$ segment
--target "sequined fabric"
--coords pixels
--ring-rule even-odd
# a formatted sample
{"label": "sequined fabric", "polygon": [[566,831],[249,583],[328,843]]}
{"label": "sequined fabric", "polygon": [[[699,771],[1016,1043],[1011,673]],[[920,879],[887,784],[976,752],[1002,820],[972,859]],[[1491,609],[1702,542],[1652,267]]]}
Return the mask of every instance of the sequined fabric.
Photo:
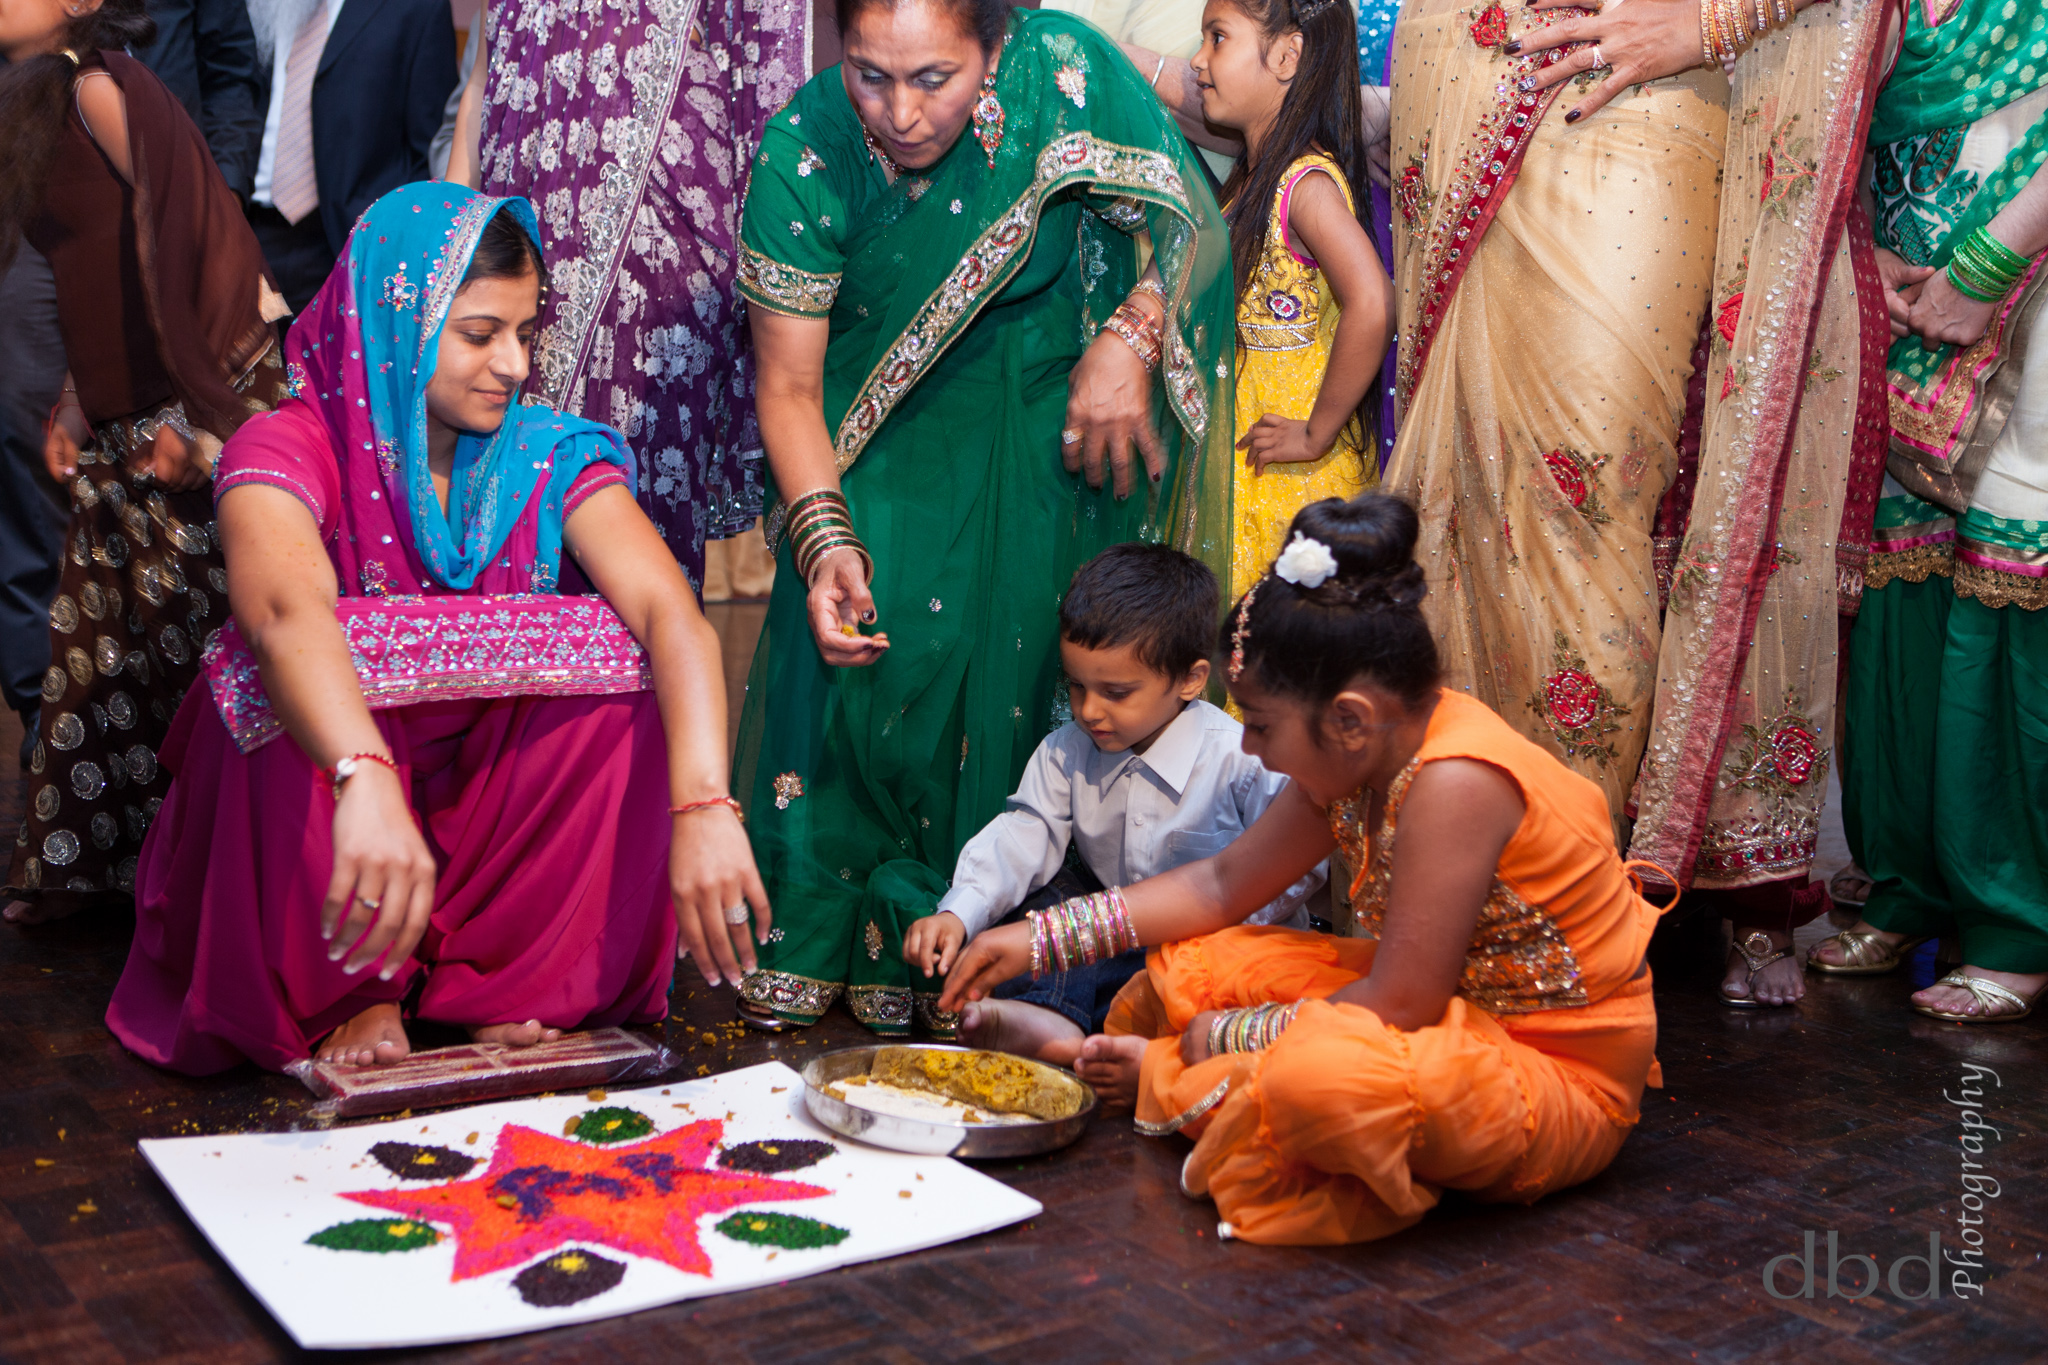
{"label": "sequined fabric", "polygon": [[[1494,1014],[1513,1014],[1583,1006],[1588,1003],[1576,955],[1553,919],[1496,876],[1483,906],[1456,993]],[[1390,783],[1385,813],[1369,856],[1358,855],[1351,903],[1361,936],[1380,938],[1392,876],[1392,855],[1399,809],[1422,760],[1418,756]],[[1349,861],[1362,844],[1366,792],[1330,805],[1331,828]]]}
{"label": "sequined fabric", "polygon": [[173,494],[126,467],[140,425],[151,430],[178,406],[172,402],[96,428],[94,443],[80,453],[60,585],[50,610],[52,662],[44,678],[39,724],[28,770],[28,813],[16,840],[8,882],[10,891],[131,892],[142,841],[168,790],[170,778],[156,757],[177,707],[199,672],[201,652],[227,618],[226,577],[214,530],[211,487]]}
{"label": "sequined fabric", "polygon": [[763,471],[760,435],[754,418],[752,357],[735,306],[739,210],[747,166],[765,119],[787,102],[806,78],[808,7],[793,0],[651,0],[628,7],[560,6],[552,0],[513,0],[489,9],[491,56],[480,149],[486,193],[530,197],[545,226],[554,282],[536,349],[535,397],[552,405],[619,428],[638,458],[639,499],[696,585],[703,579],[703,541],[744,532],[760,513]]}

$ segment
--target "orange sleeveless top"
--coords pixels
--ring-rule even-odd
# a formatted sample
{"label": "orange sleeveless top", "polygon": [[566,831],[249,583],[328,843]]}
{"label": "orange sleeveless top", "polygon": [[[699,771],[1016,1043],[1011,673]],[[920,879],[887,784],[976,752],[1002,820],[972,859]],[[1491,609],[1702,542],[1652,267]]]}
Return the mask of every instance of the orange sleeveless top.
{"label": "orange sleeveless top", "polygon": [[1392,855],[1401,805],[1415,775],[1425,763],[1453,758],[1478,760],[1499,770],[1518,787],[1526,812],[1501,854],[1496,876],[1475,930],[1457,993],[1490,1013],[1509,1014],[1578,1007],[1593,1003],[1635,976],[1659,912],[1642,898],[1615,847],[1607,802],[1600,786],[1573,772],[1467,693],[1444,689],[1416,756],[1391,783],[1377,836],[1367,839],[1368,792],[1362,791],[1327,808],[1334,834],[1356,876],[1352,888],[1353,909],[1362,935],[1379,938],[1392,878]]}

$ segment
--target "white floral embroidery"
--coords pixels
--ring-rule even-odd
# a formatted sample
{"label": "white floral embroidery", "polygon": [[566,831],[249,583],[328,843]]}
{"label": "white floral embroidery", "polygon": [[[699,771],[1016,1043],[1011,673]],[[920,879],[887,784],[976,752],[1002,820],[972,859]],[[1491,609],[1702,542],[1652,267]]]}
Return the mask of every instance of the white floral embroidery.
{"label": "white floral embroidery", "polygon": [[789,229],[793,236],[800,236],[804,230],[804,225],[799,221],[792,220],[789,224]]}
{"label": "white floral embroidery", "polygon": [[963,205],[962,200],[956,198],[949,204],[950,212],[957,215],[963,212]]}

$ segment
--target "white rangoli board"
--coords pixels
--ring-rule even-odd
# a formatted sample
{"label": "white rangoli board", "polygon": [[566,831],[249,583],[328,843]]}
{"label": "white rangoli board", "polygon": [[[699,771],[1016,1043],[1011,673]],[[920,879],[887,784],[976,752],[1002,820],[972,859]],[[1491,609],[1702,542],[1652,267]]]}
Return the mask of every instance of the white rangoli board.
{"label": "white rangoli board", "polygon": [[[950,1158],[906,1155],[870,1147],[829,1132],[808,1116],[799,1074],[778,1062],[704,1079],[609,1094],[600,1103],[578,1094],[495,1103],[416,1118],[313,1132],[144,1140],[140,1150],[203,1233],[300,1346],[314,1349],[417,1346],[495,1337],[616,1316],[691,1298],[771,1284],[954,1241],[1027,1219],[1041,1212],[1041,1204]],[[444,1147],[478,1160],[460,1181],[490,1182],[494,1149],[508,1124],[560,1141],[567,1121],[598,1107],[627,1107],[653,1119],[654,1134],[607,1149],[624,1155],[696,1121],[717,1120],[722,1145],[779,1138],[830,1141],[838,1151],[817,1164],[768,1177],[828,1188],[828,1195],[775,1203],[752,1199],[696,1218],[697,1241],[712,1264],[708,1277],[583,1236],[525,1255],[515,1264],[454,1282],[459,1238],[442,1222],[440,1242],[414,1250],[383,1252],[336,1250],[307,1243],[308,1236],[350,1220],[403,1218],[402,1214],[342,1198],[343,1191],[418,1191],[460,1183],[403,1181],[368,1154],[378,1141]],[[595,1253],[627,1267],[616,1287],[566,1307],[535,1307],[512,1284],[519,1271],[564,1249]],[[795,1215],[845,1228],[851,1235],[833,1247],[777,1249],[729,1239],[714,1227],[738,1209]]]}

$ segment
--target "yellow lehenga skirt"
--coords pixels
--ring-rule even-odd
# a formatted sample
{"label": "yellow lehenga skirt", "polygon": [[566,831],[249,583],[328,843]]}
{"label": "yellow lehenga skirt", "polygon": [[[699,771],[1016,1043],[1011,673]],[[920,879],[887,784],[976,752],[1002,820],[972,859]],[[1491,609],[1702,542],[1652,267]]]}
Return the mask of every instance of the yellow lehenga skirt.
{"label": "yellow lehenga skirt", "polygon": [[[1424,608],[1436,633],[1449,684],[1472,694],[1601,786],[1619,816],[1648,736],[1661,630],[1651,531],[1674,471],[1693,354],[1710,296],[1729,85],[1720,72],[1693,72],[1629,92],[1575,125],[1564,117],[1583,95],[1574,81],[1533,118],[1514,86],[1530,62],[1499,51],[1509,36],[1555,21],[1547,11],[1475,12],[1444,0],[1414,0],[1397,25],[1392,138],[1401,423],[1385,486],[1415,503],[1423,521],[1418,556],[1429,581]],[[1522,140],[1519,174],[1494,205],[1488,194],[1513,158],[1493,148]]]}

